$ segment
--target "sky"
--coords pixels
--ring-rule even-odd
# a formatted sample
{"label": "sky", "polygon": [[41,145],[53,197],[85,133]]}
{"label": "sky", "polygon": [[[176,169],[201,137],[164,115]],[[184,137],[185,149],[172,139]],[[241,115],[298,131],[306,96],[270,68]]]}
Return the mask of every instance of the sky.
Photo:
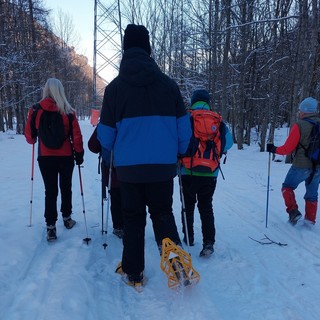
{"label": "sky", "polygon": [[84,55],[88,57],[90,65],[92,65],[93,57],[94,26],[94,0],[44,0],[45,7],[48,9],[52,9],[51,18],[54,20],[60,10],[71,18],[73,23],[75,32],[80,36],[79,48],[77,48],[77,52]]}
{"label": "sky", "polygon": [[[209,258],[198,257],[202,246],[201,226],[198,211],[195,212],[195,245],[186,250],[191,254],[193,266],[201,276],[200,281],[195,287],[174,290],[167,287],[167,278],[160,268],[160,259],[149,218],[146,226],[145,249],[146,266],[144,271],[148,281],[141,294],[126,285],[114,270],[121,259],[122,241],[112,234],[112,224],[109,216],[106,236],[101,234],[101,185],[97,155],[87,150],[87,142],[94,129],[88,119],[80,122],[85,148],[85,159],[81,173],[83,184],[83,199],[81,195],[78,170],[73,171],[73,218],[78,222],[72,230],[64,229],[61,214],[57,223],[57,240],[52,243],[47,243],[44,216],[44,192],[42,179],[36,162],[33,182],[31,178],[32,147],[26,143],[24,136],[8,131],[0,134],[0,197],[1,207],[0,232],[0,320],[44,320],[98,320],[102,319],[135,320],[141,319],[156,320],[168,319],[173,320],[318,320],[320,313],[319,295],[320,291],[320,221],[315,225],[309,225],[300,220],[295,227],[289,224],[281,193],[281,185],[290,165],[283,162],[271,162],[268,188],[268,153],[259,151],[257,139],[252,131],[253,143],[239,151],[235,145],[229,150],[226,164],[222,164],[225,181],[220,174],[213,202],[216,225],[215,253]],[[180,203],[178,182],[175,178],[174,200],[173,207],[179,232],[181,237]],[[282,144],[287,134],[287,128],[275,131],[275,145]],[[300,185],[296,194],[300,210],[304,212],[304,187]],[[266,216],[267,195],[269,193],[268,224],[266,228]],[[256,241],[267,243],[266,237],[275,242],[270,244],[261,244]],[[87,237],[91,238],[88,244],[82,241]],[[103,243],[109,245],[104,249]]]}
{"label": "sky", "polygon": [[[74,28],[74,32],[79,36],[79,43],[72,43],[71,45],[75,47],[78,54],[82,54],[86,56],[90,65],[93,66],[94,44],[94,0],[43,0],[44,4],[47,9],[52,9],[50,16],[53,22],[55,20],[61,11],[73,20],[72,21]],[[102,42],[103,35],[101,32],[97,32],[97,41],[99,45],[99,50],[101,54],[97,54],[96,57],[97,70],[99,70],[99,75],[109,82],[118,75],[118,70],[114,68],[112,63],[107,63],[106,65],[106,58],[114,59],[116,50],[113,45],[110,46],[109,42]],[[109,0],[105,0],[100,3],[106,6],[110,4]],[[101,24],[100,28],[110,28],[105,24]],[[101,14],[101,6],[98,6],[98,15]],[[114,42],[118,37],[114,35]],[[113,63],[117,63],[116,59],[113,62]]]}

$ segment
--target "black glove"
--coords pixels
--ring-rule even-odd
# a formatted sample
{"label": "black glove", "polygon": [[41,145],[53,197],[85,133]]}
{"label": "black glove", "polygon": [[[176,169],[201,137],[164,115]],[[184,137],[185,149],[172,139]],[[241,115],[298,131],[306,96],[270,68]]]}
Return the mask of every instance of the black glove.
{"label": "black glove", "polygon": [[83,163],[84,159],[83,156],[84,158],[84,151],[80,152],[74,152],[74,157],[76,164],[77,165],[81,165]]}
{"label": "black glove", "polygon": [[276,153],[276,149],[277,147],[272,143],[267,143],[267,152],[274,153]]}

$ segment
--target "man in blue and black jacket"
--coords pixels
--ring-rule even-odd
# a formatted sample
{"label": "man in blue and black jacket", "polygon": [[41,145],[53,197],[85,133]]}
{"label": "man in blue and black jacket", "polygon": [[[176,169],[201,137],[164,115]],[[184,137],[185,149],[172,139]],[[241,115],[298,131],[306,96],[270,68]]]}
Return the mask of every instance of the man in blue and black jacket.
{"label": "man in blue and black jacket", "polygon": [[106,87],[98,130],[98,138],[103,148],[109,151],[113,149],[114,153],[114,161],[120,183],[124,220],[124,229],[122,263],[122,271],[128,276],[128,282],[134,285],[143,283],[144,257],[144,242],[146,219],[145,207],[148,207],[153,224],[158,245],[161,245],[162,239],[168,237],[177,244],[181,244],[172,210],[173,198],[173,179],[176,175],[176,165],[178,155],[186,153],[192,134],[190,120],[185,108],[179,89],[176,83],[162,72],[150,56],[151,50],[148,31],[144,26],[129,24],[125,30],[123,46],[124,53],[120,66],[119,75]]}

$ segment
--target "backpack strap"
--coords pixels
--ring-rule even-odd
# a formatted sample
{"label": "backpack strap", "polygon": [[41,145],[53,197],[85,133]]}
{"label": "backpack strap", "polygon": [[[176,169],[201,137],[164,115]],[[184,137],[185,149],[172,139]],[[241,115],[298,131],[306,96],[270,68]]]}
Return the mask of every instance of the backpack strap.
{"label": "backpack strap", "polygon": [[72,124],[74,119],[74,117],[72,113],[68,113],[70,114],[67,114],[69,122],[69,135],[71,139],[72,144],[73,142],[73,128]]}
{"label": "backpack strap", "polygon": [[31,135],[33,139],[37,137],[38,135],[37,129],[36,126],[36,120],[37,114],[40,108],[41,109],[42,109],[40,104],[38,103],[37,103],[32,106],[33,111],[30,124],[31,126]]}
{"label": "backpack strap", "polygon": [[226,126],[224,122],[222,120],[219,127],[220,135],[221,145],[220,158],[224,153],[224,151],[226,143],[226,137],[225,139],[226,133]]}
{"label": "backpack strap", "polygon": [[[316,125],[316,121],[312,120],[308,118],[306,118],[302,119],[302,120],[307,122],[313,125],[313,126]],[[304,152],[305,150],[305,154],[307,157],[307,148],[304,147],[300,142],[300,140],[297,147],[297,148],[299,147],[303,148]],[[300,127],[299,128],[301,131]]]}
{"label": "backpack strap", "polygon": [[[313,161],[312,163],[312,171],[310,175],[306,180],[306,185],[310,184],[313,178],[316,171],[316,165]],[[301,120],[303,120],[313,125],[314,127],[317,123],[317,122],[313,120],[308,118],[305,118]],[[306,148],[299,142],[298,147],[301,146],[305,152],[305,156],[308,157],[308,148]],[[310,144],[310,141],[309,142]]]}

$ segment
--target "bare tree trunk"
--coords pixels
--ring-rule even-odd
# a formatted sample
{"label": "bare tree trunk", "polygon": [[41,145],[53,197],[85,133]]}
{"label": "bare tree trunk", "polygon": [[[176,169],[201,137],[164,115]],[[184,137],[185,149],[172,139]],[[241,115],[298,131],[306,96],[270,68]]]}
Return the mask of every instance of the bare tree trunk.
{"label": "bare tree trunk", "polygon": [[231,30],[230,26],[231,24],[231,0],[227,0],[223,1],[225,20],[225,43],[223,51],[223,56],[222,79],[222,85],[221,108],[221,114],[223,119],[227,119],[227,93],[228,91],[227,86],[229,78],[228,76],[229,74],[229,54],[230,48]]}

